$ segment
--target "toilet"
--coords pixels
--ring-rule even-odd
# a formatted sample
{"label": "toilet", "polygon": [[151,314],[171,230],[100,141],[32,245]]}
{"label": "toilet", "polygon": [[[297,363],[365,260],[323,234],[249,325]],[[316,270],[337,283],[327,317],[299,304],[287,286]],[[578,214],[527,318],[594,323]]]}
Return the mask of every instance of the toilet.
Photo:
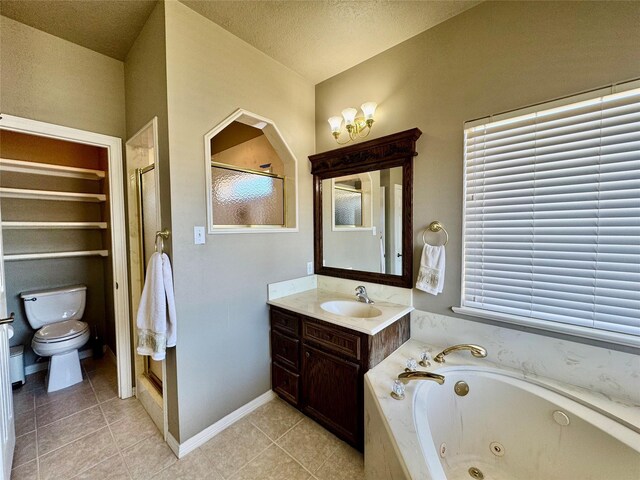
{"label": "toilet", "polygon": [[37,329],[31,344],[33,351],[41,357],[51,357],[47,378],[47,391],[52,392],[68,387],[82,381],[82,375],[79,358],[78,350],[88,342],[90,335],[88,323],[80,321],[84,312],[86,300],[86,286],[82,285],[70,286],[22,293],[21,297],[24,303],[27,318],[32,328]]}

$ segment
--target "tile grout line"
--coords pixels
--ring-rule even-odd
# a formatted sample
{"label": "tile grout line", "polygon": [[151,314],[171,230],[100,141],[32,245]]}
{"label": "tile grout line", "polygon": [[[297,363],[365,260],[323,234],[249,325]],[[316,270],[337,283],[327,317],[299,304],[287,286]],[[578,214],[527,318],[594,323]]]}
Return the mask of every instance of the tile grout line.
{"label": "tile grout line", "polygon": [[41,477],[40,472],[40,459],[38,441],[37,417],[36,414],[36,397],[34,392],[33,396],[33,400],[34,412],[33,410],[34,418],[35,441],[36,445],[36,473],[38,480]]}
{"label": "tile grout line", "polygon": [[277,438],[273,439],[263,430],[249,419],[249,423],[250,423],[268,438],[273,442],[275,443],[292,430],[301,422],[305,419],[304,415],[303,417],[299,419],[296,423],[279,436]]}
{"label": "tile grout line", "polygon": [[[45,454],[42,455],[42,457],[47,456],[77,441],[81,440],[94,433],[100,430],[105,427],[102,427],[95,430],[85,434],[71,441],[56,447]],[[100,405],[96,405],[87,408],[75,413],[61,419],[59,420],[63,420],[78,413],[80,413]],[[76,476],[85,471],[100,463],[101,461],[84,469],[80,472],[78,472]],[[39,465],[41,456],[38,454],[38,467]],[[41,428],[51,425],[57,422],[57,421],[46,425]],[[95,396],[93,389],[90,383],[90,385]],[[37,434],[37,425],[36,427],[36,436]],[[101,413],[104,415],[101,409]],[[106,417],[105,420],[106,423]]]}
{"label": "tile grout line", "polygon": [[337,452],[338,450],[340,445],[338,443],[338,445],[328,456],[324,462],[320,465],[316,471],[316,473],[321,471],[321,470]]}
{"label": "tile grout line", "polygon": [[270,442],[270,444],[256,455],[248,460],[244,465],[234,472],[228,477],[225,477],[225,476],[221,474],[224,479],[226,480],[230,480],[234,477],[241,471],[247,467],[252,461],[256,459],[269,448],[274,445],[277,445],[267,436]]}
{"label": "tile grout line", "polygon": [[[295,424],[288,429],[274,440],[272,440],[273,444],[274,445],[279,448],[287,455],[294,460],[297,464],[301,466],[305,472],[309,473],[313,478],[316,478],[313,472],[308,468],[304,465],[297,459],[282,445],[278,441],[280,440],[295,428],[299,424],[306,418],[303,416],[297,420]],[[250,420],[249,421],[252,425],[264,434],[271,440],[270,436],[256,425]],[[326,460],[316,469],[319,471],[326,461]],[[327,458],[327,460],[332,456],[334,452],[332,452]]]}
{"label": "tile grout line", "polygon": [[[297,423],[278,438],[274,443],[279,447],[286,453],[291,457],[315,478],[315,473],[308,468],[303,465],[300,461],[296,459],[293,453],[289,452],[286,447],[279,442],[282,438],[306,418],[308,418],[303,416]],[[325,464],[337,451],[339,447],[339,442],[334,449],[330,452],[325,460],[320,464],[316,470],[317,473]],[[342,440],[336,439],[340,442]]]}
{"label": "tile grout line", "polygon": [[306,467],[299,461],[289,452],[283,447],[278,444],[276,444],[277,447],[281,449],[284,453],[292,459],[303,468],[304,471],[308,473],[314,478],[316,478],[312,471]]}
{"label": "tile grout line", "polygon": [[[195,451],[200,451],[206,462],[214,471],[219,477],[224,479],[224,477],[208,456],[202,449],[202,447],[198,447]],[[178,461],[182,460],[183,459],[178,459]]]}
{"label": "tile grout line", "polygon": [[104,412],[102,404],[100,403],[96,392],[88,372],[87,373],[87,377],[89,380],[90,385],[98,402],[98,407],[105,421],[105,423],[108,429],[117,451],[116,455],[118,455],[124,466],[127,474],[131,480],[132,476],[127,463],[124,458],[113,433],[110,423],[108,421]]}

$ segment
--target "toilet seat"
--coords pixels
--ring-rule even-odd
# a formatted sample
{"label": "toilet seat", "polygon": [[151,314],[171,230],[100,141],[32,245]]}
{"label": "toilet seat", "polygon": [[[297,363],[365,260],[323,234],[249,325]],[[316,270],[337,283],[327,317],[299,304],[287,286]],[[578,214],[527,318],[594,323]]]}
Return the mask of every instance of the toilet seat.
{"label": "toilet seat", "polygon": [[77,320],[67,320],[65,321],[59,322],[47,325],[38,330],[34,335],[33,342],[40,343],[55,343],[70,340],[82,336],[86,333],[88,334],[89,327],[87,323]]}

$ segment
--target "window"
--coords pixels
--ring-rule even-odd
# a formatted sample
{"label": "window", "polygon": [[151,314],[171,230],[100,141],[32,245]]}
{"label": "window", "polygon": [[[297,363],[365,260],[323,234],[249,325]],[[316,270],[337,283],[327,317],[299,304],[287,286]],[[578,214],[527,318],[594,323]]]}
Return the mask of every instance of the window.
{"label": "window", "polygon": [[468,124],[465,131],[463,272],[461,306],[454,311],[634,346],[640,346],[640,90],[637,83],[615,92],[595,93],[559,103],[547,104],[496,119]]}
{"label": "window", "polygon": [[240,233],[297,231],[297,161],[272,121],[243,110],[239,109],[205,135],[205,159],[207,170],[207,208],[209,233]]}

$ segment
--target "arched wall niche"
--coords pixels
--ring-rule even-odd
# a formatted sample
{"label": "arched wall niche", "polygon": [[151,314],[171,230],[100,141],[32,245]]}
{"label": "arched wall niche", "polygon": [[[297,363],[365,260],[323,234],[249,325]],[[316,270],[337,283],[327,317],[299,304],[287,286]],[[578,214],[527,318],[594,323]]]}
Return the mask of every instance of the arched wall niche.
{"label": "arched wall niche", "polygon": [[244,233],[294,232],[298,230],[298,201],[297,160],[273,121],[243,109],[238,109],[204,135],[206,177],[207,183],[207,221],[209,234]]}

